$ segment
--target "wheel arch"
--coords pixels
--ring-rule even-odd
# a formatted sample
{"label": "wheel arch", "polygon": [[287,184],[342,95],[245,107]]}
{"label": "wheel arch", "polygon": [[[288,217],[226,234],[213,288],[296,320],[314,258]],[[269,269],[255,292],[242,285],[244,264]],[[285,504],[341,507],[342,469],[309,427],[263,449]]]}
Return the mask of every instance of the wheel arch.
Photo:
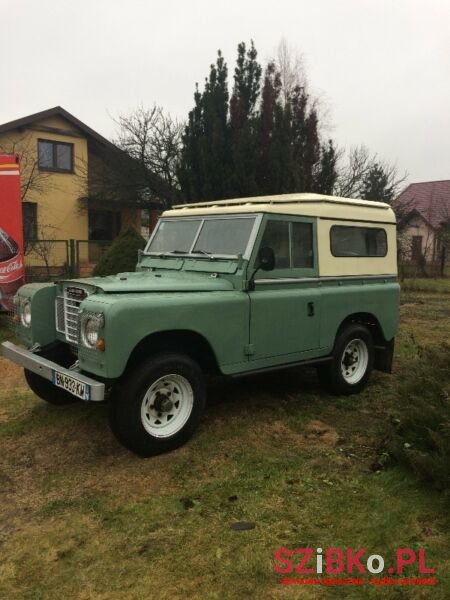
{"label": "wheel arch", "polygon": [[357,312],[347,316],[340,324],[336,332],[334,343],[334,346],[342,330],[347,326],[351,324],[358,324],[366,326],[370,332],[375,346],[385,346],[387,342],[383,330],[379,321],[374,314],[366,312]]}
{"label": "wheel arch", "polygon": [[220,370],[217,358],[209,342],[206,338],[197,332],[190,330],[183,329],[181,330],[171,330],[152,333],[140,340],[132,351],[125,367],[125,372],[134,366],[144,358],[152,354],[164,352],[173,352],[185,354],[197,363],[205,373],[211,374],[220,373]]}

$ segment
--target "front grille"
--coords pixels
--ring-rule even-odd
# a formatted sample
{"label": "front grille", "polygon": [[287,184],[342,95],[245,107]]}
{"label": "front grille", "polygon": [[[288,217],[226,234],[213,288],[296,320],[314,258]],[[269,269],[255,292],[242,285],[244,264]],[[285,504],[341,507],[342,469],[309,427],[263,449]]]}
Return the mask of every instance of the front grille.
{"label": "front grille", "polygon": [[56,297],[56,327],[57,331],[64,334],[67,341],[76,344],[78,343],[80,314],[80,308],[81,302],[90,294],[86,289],[77,287],[66,287],[63,296]]}
{"label": "front grille", "polygon": [[56,330],[61,333],[65,333],[65,317],[64,300],[64,296],[56,296]]}

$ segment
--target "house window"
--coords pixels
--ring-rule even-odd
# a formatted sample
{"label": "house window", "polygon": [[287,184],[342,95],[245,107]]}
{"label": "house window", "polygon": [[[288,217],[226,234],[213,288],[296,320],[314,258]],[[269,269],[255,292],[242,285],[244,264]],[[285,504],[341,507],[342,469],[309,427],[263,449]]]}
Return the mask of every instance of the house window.
{"label": "house window", "polygon": [[114,239],[118,235],[121,226],[120,213],[112,211],[100,210],[89,210],[88,215],[89,240],[94,241],[109,241]]}
{"label": "house window", "polygon": [[385,229],[353,226],[337,226],[332,226],[330,233],[331,251],[333,256],[338,257],[384,257],[387,253],[387,238]]}
{"label": "house window", "polygon": [[38,142],[38,159],[39,169],[43,170],[63,172],[73,172],[73,144],[39,139]]}
{"label": "house window", "polygon": [[422,254],[422,246],[423,236],[412,236],[412,240],[411,257],[413,261],[417,261],[421,258]]}
{"label": "house window", "polygon": [[22,202],[23,228],[24,240],[34,240],[38,239],[37,222],[37,204],[32,202]]}

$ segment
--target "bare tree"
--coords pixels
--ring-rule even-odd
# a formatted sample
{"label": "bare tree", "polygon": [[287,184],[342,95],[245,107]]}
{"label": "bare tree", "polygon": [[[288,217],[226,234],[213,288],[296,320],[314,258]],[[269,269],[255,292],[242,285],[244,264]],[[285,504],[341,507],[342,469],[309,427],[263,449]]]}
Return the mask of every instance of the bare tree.
{"label": "bare tree", "polygon": [[296,89],[300,88],[308,97],[310,104],[310,108],[316,112],[320,126],[320,131],[323,137],[331,132],[332,128],[329,103],[324,94],[311,89],[307,75],[304,55],[297,50],[294,46],[290,45],[285,37],[282,37],[276,49],[274,62],[277,73],[279,73],[281,84],[281,100],[284,105],[289,101]]}
{"label": "bare tree", "polygon": [[382,160],[376,154],[372,154],[365,145],[351,147],[348,152],[339,149],[338,174],[335,190],[336,195],[344,197],[362,197],[366,186],[367,180],[371,172],[375,169],[382,172],[385,179],[386,185],[391,191],[391,196],[394,197],[398,194],[408,175],[406,172],[401,175],[398,173],[396,165]]}
{"label": "bare tree", "polygon": [[153,206],[168,207],[180,200],[180,195],[176,171],[181,144],[183,125],[163,112],[162,108],[156,105],[149,109],[139,107],[126,116],[121,116],[115,121],[118,127],[116,138],[110,143],[100,146],[90,147],[89,162],[79,163],[78,172],[80,176],[79,205],[82,212],[89,206],[110,209],[114,208],[133,207],[148,208]]}
{"label": "bare tree", "polygon": [[275,65],[276,69],[279,74],[281,83],[281,98],[285,104],[289,101],[295,88],[299,87],[307,90],[308,84],[303,55],[301,54],[288,44],[287,40],[283,37],[279,43],[276,52]]}
{"label": "bare tree", "polygon": [[184,124],[173,118],[168,114],[164,112],[162,107],[156,105],[148,109],[140,106],[128,115],[120,116],[116,122],[119,128],[117,139],[112,141],[131,157],[143,165],[150,171],[161,178],[171,186],[178,187],[177,168],[181,147]]}
{"label": "bare tree", "polygon": [[51,275],[51,264],[57,238],[56,232],[57,228],[50,225],[45,225],[40,227],[38,234],[38,239],[32,240],[25,240],[25,245],[24,252],[25,256],[39,258],[44,263],[47,279],[49,279]]}

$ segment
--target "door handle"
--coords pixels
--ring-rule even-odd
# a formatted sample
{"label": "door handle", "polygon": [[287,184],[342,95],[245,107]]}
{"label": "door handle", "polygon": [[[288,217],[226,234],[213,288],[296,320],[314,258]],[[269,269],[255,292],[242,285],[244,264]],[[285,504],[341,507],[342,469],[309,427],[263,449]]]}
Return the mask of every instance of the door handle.
{"label": "door handle", "polygon": [[307,314],[309,317],[314,316],[315,312],[314,302],[308,302],[307,305]]}

